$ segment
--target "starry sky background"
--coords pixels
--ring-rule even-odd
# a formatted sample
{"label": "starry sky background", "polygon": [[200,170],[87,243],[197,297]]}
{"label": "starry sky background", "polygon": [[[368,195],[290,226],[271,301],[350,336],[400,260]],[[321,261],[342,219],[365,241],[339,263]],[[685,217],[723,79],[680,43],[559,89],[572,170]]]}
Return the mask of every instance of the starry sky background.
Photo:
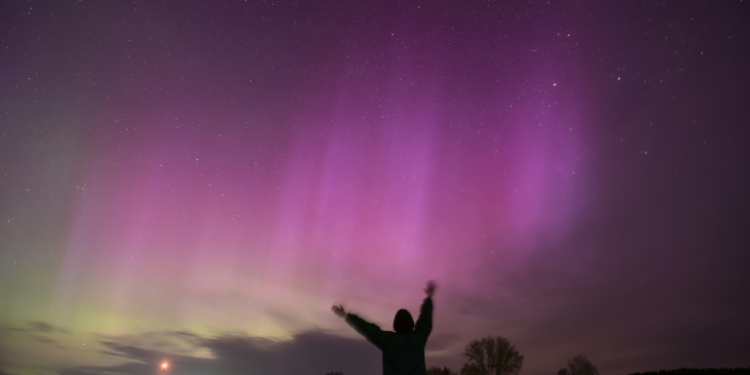
{"label": "starry sky background", "polygon": [[576,354],[585,354],[606,374],[696,366],[748,366],[750,299],[750,197],[750,4],[746,1],[205,1],[3,1],[0,5],[0,374],[154,374],[165,358],[179,374],[294,374],[335,372],[370,375],[380,374],[379,353],[329,310],[337,302],[388,329],[398,307],[417,313],[426,280],[438,282],[434,330],[427,347],[428,366],[461,367],[463,346],[486,335],[507,336],[526,357],[523,374],[551,374]]}

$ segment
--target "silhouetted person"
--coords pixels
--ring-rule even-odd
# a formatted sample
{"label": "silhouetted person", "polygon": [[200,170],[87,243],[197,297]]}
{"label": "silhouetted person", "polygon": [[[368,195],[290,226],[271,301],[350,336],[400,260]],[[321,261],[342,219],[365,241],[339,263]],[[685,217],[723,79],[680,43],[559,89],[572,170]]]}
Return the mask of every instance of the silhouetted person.
{"label": "silhouetted person", "polygon": [[337,316],[341,317],[368,340],[382,351],[383,375],[426,375],[426,368],[424,350],[427,341],[432,329],[432,322],[433,304],[432,299],[436,286],[434,282],[428,282],[425,292],[427,296],[422,303],[419,317],[415,325],[411,314],[405,309],[401,309],[396,313],[393,324],[394,332],[381,330],[378,326],[363,319],[355,314],[347,313],[342,305],[335,305],[331,308]]}

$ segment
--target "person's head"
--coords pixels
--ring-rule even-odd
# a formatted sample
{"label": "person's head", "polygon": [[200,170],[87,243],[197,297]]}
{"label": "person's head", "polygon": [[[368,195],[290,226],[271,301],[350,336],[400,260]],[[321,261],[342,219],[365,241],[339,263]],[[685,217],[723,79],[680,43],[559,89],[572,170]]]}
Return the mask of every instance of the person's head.
{"label": "person's head", "polygon": [[395,332],[400,333],[408,333],[413,331],[414,327],[414,322],[412,317],[408,310],[404,309],[400,309],[396,314],[394,319],[393,326]]}

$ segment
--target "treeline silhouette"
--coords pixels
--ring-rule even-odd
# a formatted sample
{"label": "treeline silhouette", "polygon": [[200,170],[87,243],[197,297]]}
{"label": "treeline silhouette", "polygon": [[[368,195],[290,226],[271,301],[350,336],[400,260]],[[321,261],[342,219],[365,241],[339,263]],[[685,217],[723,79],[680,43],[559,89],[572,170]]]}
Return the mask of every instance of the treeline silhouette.
{"label": "treeline silhouette", "polygon": [[[482,339],[474,340],[465,347],[463,355],[467,358],[465,363],[458,374],[447,367],[431,367],[427,369],[426,375],[518,375],[523,365],[524,357],[507,338],[501,337],[488,336]],[[750,375],[750,367],[746,368],[684,368],[632,373],[627,375]],[[556,375],[600,375],[596,366],[584,355],[578,355],[568,360],[566,366],[559,369]],[[345,375],[341,372],[329,372],[325,375]]]}
{"label": "treeline silhouette", "polygon": [[628,375],[750,375],[750,367],[747,368],[682,368],[676,369],[645,372],[636,372]]}

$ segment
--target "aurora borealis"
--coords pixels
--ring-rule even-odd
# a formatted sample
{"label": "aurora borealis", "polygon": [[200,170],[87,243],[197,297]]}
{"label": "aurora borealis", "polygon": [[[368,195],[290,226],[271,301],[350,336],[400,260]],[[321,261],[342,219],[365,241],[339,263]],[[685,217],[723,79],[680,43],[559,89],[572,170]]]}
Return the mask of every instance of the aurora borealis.
{"label": "aurora borealis", "polygon": [[749,252],[750,192],[750,34],[748,2],[484,1],[6,1],[0,4],[0,374],[153,374],[166,359],[175,374],[285,374],[312,373],[379,374],[379,354],[329,311],[337,302],[386,328],[399,307],[417,313],[426,280],[436,280],[435,327],[427,347],[427,364],[460,370],[464,345],[489,334],[508,337],[527,358],[521,374],[551,374],[575,354],[586,353],[605,375],[681,367],[748,366],[750,296]]}

